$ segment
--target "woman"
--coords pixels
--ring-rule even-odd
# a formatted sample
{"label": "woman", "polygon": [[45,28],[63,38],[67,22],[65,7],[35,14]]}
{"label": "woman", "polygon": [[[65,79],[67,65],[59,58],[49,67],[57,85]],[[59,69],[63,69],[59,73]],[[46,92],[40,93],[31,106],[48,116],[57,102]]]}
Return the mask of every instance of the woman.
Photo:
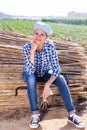
{"label": "woman", "polygon": [[36,83],[41,80],[45,81],[43,92],[43,99],[48,99],[46,98],[50,96],[50,87],[53,82],[58,88],[60,92],[66,107],[68,114],[69,112],[68,121],[69,121],[76,125],[77,127],[82,128],[84,127],[84,124],[78,120],[76,113],[75,115],[75,110],[67,84],[63,76],[60,74],[61,70],[59,65],[58,56],[56,52],[55,46],[50,42],[48,40],[49,36],[52,34],[52,30],[50,26],[42,22],[37,22],[34,27],[33,36],[33,42],[29,42],[26,44],[25,44],[23,48],[25,65],[24,64],[23,73],[23,77],[27,85],[27,90],[30,103],[30,106],[32,114],[32,118],[30,122],[30,128],[37,128],[39,125],[40,118],[40,114],[38,106],[37,101]]}

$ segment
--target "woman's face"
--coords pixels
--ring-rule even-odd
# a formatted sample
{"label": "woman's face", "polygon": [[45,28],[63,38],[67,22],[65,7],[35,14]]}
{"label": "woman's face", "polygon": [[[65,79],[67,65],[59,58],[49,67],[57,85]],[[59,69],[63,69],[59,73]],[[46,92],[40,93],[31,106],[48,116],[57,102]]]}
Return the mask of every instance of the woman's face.
{"label": "woman's face", "polygon": [[34,42],[35,42],[39,44],[44,44],[44,43],[47,39],[48,37],[46,33],[44,33],[46,32],[40,29],[38,29],[34,31],[33,38]]}

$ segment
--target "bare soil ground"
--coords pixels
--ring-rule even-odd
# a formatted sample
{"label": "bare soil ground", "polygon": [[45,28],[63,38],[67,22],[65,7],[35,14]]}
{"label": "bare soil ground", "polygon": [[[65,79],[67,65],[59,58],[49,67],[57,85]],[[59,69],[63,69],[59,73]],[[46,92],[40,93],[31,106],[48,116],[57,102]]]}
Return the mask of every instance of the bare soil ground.
{"label": "bare soil ground", "polygon": [[[51,109],[50,107],[46,113],[42,113],[42,119],[40,123],[40,127],[37,129],[35,130],[79,130],[79,128],[77,128],[72,124],[67,122],[67,113],[65,108],[63,107],[54,107],[54,108],[52,107]],[[12,110],[8,112],[0,113],[0,130],[32,130],[29,127],[29,121],[31,117],[31,113],[30,113],[29,109],[15,109],[17,110]],[[87,101],[86,101],[82,103],[75,109],[77,109],[77,113],[80,117],[83,122],[84,122],[86,127],[83,129],[81,130],[87,130]]]}

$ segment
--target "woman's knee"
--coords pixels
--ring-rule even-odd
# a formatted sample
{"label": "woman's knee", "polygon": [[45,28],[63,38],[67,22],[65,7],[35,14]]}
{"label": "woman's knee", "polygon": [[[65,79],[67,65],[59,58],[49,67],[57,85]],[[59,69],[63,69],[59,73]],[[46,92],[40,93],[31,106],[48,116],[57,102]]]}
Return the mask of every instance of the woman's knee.
{"label": "woman's knee", "polygon": [[56,78],[55,84],[58,86],[61,85],[59,86],[63,85],[65,86],[66,84],[67,86],[67,83],[63,75],[60,75],[60,76]]}
{"label": "woman's knee", "polygon": [[33,74],[29,75],[28,73],[23,73],[23,77],[26,83],[31,85],[34,84],[35,84],[36,80],[36,76]]}

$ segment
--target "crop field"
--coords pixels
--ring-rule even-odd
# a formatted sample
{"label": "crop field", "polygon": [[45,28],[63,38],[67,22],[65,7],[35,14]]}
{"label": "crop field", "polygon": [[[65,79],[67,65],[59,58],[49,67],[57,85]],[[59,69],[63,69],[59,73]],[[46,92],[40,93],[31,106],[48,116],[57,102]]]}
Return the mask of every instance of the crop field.
{"label": "crop field", "polygon": [[[46,22],[50,24],[52,28],[54,33],[53,34],[51,37],[51,39],[58,40],[70,40],[77,41],[81,43],[85,43],[86,46],[87,44],[87,25],[77,25],[65,24]],[[6,30],[10,31],[24,34],[28,36],[31,36],[33,31],[33,26],[34,28],[35,21],[23,20],[0,20],[0,30]]]}

